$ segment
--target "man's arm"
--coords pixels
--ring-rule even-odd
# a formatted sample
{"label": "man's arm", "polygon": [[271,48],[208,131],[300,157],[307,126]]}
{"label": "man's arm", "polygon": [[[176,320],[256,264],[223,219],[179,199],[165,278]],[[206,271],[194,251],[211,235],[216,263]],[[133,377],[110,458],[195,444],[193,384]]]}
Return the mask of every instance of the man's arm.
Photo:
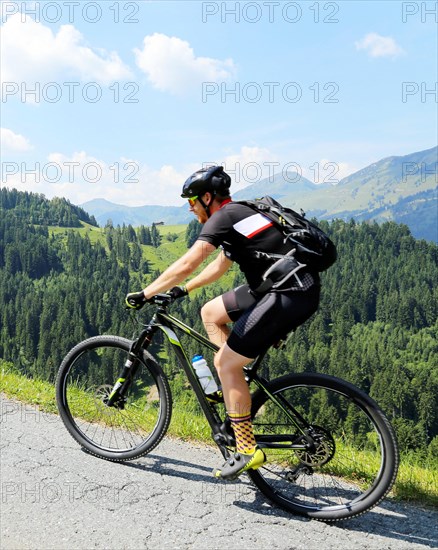
{"label": "man's arm", "polygon": [[156,280],[143,290],[145,297],[149,298],[161,292],[165,291],[182,282],[192,273],[196,270],[199,265],[212,253],[217,249],[213,245],[204,241],[197,240],[187,253],[185,254],[162,273]]}
{"label": "man's arm", "polygon": [[200,287],[210,284],[218,279],[229,269],[233,262],[226,257],[223,251],[221,251],[217,258],[210,263],[202,272],[192,279],[187,283],[186,288],[188,292]]}

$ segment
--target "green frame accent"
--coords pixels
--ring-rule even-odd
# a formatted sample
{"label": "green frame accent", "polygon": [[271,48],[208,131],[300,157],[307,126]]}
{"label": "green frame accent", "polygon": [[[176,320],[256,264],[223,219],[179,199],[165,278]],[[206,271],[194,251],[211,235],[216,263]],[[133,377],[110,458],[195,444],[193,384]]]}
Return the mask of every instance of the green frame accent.
{"label": "green frame accent", "polygon": [[214,435],[220,433],[220,427],[222,420],[215,408],[207,399],[199,380],[194,369],[177,336],[173,330],[175,328],[179,329],[213,351],[217,352],[220,349],[198,332],[171,315],[170,315],[160,308],[149,326],[154,331],[160,328],[168,339],[178,359],[180,364],[186,375],[196,395],[201,408],[211,427]]}
{"label": "green frame accent", "polygon": [[[167,313],[164,308],[160,308],[157,312],[150,326],[160,328],[165,334],[173,348],[184,371],[198,399],[200,405],[214,433],[220,433],[219,426],[222,421],[213,405],[207,400],[194,369],[181,344],[177,336],[173,330],[175,328],[180,330],[214,352],[218,351],[219,347],[206,338],[198,332],[175,317]],[[299,413],[294,409],[290,412],[280,400],[268,390],[266,381],[259,377],[256,372],[265,354],[263,354],[255,359],[251,368],[246,370],[250,380],[254,381],[257,387],[268,395],[271,401],[275,403],[286,415],[299,431],[303,434],[306,427],[306,423]]]}

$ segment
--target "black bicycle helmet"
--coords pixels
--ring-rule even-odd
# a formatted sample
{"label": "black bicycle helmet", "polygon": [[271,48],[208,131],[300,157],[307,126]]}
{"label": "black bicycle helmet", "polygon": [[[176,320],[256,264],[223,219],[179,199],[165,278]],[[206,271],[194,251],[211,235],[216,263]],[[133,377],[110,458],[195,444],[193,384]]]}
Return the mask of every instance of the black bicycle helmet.
{"label": "black bicycle helmet", "polygon": [[224,170],[222,166],[214,166],[206,168],[202,168],[191,175],[185,182],[183,186],[181,197],[186,198],[190,198],[196,196],[200,196],[207,192],[211,192],[213,195],[218,194],[222,196],[228,196],[231,183],[231,178]]}

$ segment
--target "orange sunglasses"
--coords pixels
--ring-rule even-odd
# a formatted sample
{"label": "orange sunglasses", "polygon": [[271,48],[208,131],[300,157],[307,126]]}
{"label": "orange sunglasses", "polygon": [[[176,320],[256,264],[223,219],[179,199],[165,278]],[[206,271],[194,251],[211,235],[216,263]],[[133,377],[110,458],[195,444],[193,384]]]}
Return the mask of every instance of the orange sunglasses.
{"label": "orange sunglasses", "polygon": [[198,196],[194,196],[190,198],[188,198],[188,202],[191,207],[193,207],[195,205],[196,201],[198,198]]}

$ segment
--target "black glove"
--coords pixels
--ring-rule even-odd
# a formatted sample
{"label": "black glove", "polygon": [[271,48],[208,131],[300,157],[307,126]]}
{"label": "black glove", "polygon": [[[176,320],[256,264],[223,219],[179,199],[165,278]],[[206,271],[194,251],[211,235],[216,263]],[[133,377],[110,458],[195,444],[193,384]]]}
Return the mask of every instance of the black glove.
{"label": "black glove", "polygon": [[188,295],[188,292],[185,286],[176,286],[174,287],[168,291],[168,294],[170,294],[174,300],[181,298]]}
{"label": "black glove", "polygon": [[139,310],[147,303],[147,299],[144,295],[143,291],[139,291],[141,292],[129,293],[126,296],[125,301],[127,308],[132,309]]}

